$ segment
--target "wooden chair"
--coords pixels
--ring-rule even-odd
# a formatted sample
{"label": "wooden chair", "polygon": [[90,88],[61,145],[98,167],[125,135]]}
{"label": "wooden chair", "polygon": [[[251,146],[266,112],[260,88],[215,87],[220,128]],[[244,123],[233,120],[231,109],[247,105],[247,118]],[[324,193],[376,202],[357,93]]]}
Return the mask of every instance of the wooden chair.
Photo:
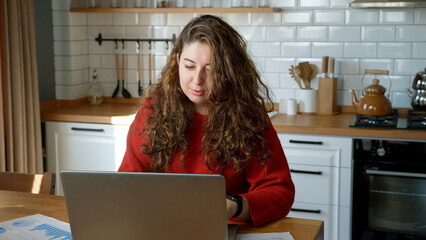
{"label": "wooden chair", "polygon": [[4,172],[0,172],[0,190],[6,190],[23,192],[27,192],[37,194],[54,194],[55,188],[55,173],[34,174],[18,173]]}

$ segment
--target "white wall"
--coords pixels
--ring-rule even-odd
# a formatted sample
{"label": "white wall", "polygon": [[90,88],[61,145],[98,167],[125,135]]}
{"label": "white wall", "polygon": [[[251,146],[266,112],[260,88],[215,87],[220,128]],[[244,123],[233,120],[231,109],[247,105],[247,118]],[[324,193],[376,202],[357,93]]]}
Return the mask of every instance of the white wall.
{"label": "white wall", "polygon": [[[389,70],[392,83],[390,99],[394,107],[410,107],[410,99],[405,90],[410,87],[415,73],[426,68],[426,8],[376,9],[353,9],[345,7],[350,0],[272,0],[273,7],[282,8],[279,13],[216,13],[233,26],[248,40],[250,52],[265,80],[273,91],[276,103],[281,98],[295,97],[297,86],[289,74],[289,67],[305,60],[317,65],[321,71],[321,57],[325,55],[336,58],[336,73],[339,80],[338,105],[351,105],[351,98],[348,89],[362,90],[360,84],[365,69],[378,69]],[[94,40],[100,32],[104,38],[171,38],[172,34],[178,35],[184,25],[197,14],[189,13],[173,14],[69,13],[70,0],[52,0],[54,35],[56,99],[78,99],[86,96],[90,73],[94,68],[99,71],[99,79],[103,85],[106,97],[111,95],[116,85],[115,69],[114,42],[104,42],[101,47]],[[129,42],[124,51],[127,55],[126,78],[128,82],[127,88],[135,98],[137,93],[136,43]],[[154,47],[155,56],[154,65],[158,75],[168,56],[164,43],[157,42]],[[145,87],[148,82],[148,43],[143,43],[141,53],[143,57],[143,79]],[[388,82],[384,77],[382,84],[388,88]],[[314,88],[318,85],[318,76],[313,83]],[[367,78],[366,85],[372,80]],[[121,47],[117,52],[122,53]]]}

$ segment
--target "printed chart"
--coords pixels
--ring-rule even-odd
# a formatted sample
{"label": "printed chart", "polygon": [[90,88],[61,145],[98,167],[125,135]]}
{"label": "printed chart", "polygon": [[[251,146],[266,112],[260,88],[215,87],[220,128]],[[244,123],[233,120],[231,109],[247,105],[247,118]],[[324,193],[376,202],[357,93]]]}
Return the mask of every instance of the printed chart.
{"label": "printed chart", "polygon": [[45,240],[49,239],[62,240],[72,240],[69,224],[40,214],[35,214],[37,215],[33,215],[4,222],[0,223],[0,239],[5,240],[13,240],[18,239],[27,240]]}

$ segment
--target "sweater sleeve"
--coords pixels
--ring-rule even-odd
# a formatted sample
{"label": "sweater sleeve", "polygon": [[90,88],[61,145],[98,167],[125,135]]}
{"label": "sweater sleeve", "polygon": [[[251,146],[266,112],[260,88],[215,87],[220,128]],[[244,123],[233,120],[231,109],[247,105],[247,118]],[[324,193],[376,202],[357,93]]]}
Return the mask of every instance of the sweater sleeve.
{"label": "sweater sleeve", "polygon": [[248,201],[252,219],[255,226],[259,226],[285,216],[287,215],[294,201],[295,189],[294,185],[292,181],[287,161],[276,132],[271,123],[269,127],[264,133],[264,137],[268,143],[271,155],[271,159],[264,164],[259,163],[256,159],[250,160],[245,171],[245,177],[250,186],[248,192],[240,195]]}
{"label": "sweater sleeve", "polygon": [[150,158],[141,151],[140,147],[144,143],[143,136],[141,133],[142,130],[146,124],[147,114],[149,112],[146,108],[140,107],[138,111],[134,120],[131,125],[127,137],[126,150],[121,164],[118,170],[120,172],[145,172],[149,171],[150,167]]}

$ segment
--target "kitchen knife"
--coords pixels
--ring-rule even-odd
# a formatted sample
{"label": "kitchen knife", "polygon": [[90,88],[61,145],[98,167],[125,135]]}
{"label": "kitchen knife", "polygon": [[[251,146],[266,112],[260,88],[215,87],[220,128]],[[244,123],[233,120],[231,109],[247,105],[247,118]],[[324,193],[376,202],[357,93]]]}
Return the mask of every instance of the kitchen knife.
{"label": "kitchen knife", "polygon": [[325,78],[327,77],[328,67],[328,61],[329,57],[328,56],[324,56],[322,59],[322,69],[321,78]]}
{"label": "kitchen knife", "polygon": [[330,72],[329,76],[330,78],[334,78],[334,74],[335,60],[334,58],[330,58]]}

